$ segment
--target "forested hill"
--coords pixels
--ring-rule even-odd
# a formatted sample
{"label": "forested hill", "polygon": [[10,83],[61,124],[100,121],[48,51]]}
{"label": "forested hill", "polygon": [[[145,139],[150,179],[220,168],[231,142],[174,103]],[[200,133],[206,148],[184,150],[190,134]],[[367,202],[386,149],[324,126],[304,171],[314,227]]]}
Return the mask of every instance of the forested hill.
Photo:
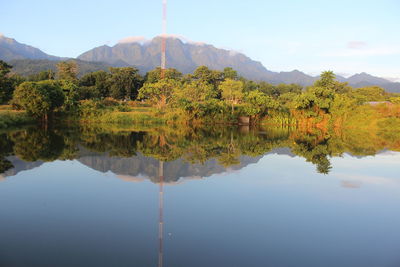
{"label": "forested hill", "polygon": [[[42,71],[51,70],[55,71],[57,70],[56,66],[60,61],[40,59],[35,60],[29,59],[23,59],[21,60],[12,60],[7,62],[13,67],[11,72],[26,76],[33,75],[38,73]],[[80,77],[85,74],[88,73],[101,70],[108,71],[111,65],[106,63],[100,62],[90,62],[79,60],[72,59],[77,62],[78,68],[78,76]]]}

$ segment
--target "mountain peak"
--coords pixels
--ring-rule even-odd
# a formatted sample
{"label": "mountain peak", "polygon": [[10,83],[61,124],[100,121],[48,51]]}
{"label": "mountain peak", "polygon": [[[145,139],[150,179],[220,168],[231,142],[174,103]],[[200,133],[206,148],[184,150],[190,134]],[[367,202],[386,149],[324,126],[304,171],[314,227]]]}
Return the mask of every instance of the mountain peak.
{"label": "mountain peak", "polygon": [[388,83],[390,83],[391,82],[385,79],[376,77],[369,74],[365,72],[362,72],[349,77],[347,81],[351,84],[357,84],[360,86],[378,85],[382,85]]}
{"label": "mountain peak", "polygon": [[[166,35],[167,47],[166,55],[168,68],[175,68],[184,73],[191,73],[199,66],[203,65],[216,70],[222,70],[226,67],[231,67],[237,70],[239,74],[250,79],[261,80],[269,71],[259,62],[254,61],[242,54],[237,52],[223,49],[219,49],[211,45],[191,41],[184,37],[177,35]],[[160,44],[163,36],[157,36],[148,41],[143,37],[134,37],[123,38],[119,43],[112,47],[98,47],[82,54],[77,58],[86,61],[100,61],[115,65],[119,62],[123,62],[138,68],[143,72],[149,71],[160,65],[161,59],[161,53]]]}
{"label": "mountain peak", "polygon": [[4,36],[2,33],[0,36],[0,59],[8,61],[12,60],[23,59],[42,59],[57,60],[61,58],[53,56],[47,54],[37,48],[24,44],[18,42],[14,39]]}

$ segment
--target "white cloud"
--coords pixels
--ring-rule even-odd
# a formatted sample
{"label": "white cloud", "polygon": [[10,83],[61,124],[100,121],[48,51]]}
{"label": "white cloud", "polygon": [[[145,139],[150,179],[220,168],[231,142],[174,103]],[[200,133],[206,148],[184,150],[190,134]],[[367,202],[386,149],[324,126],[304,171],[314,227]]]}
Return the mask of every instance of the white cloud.
{"label": "white cloud", "polygon": [[[122,39],[118,41],[119,44],[134,43],[139,43],[143,44],[151,41],[151,40],[146,38],[143,36],[131,36]],[[204,44],[206,43],[202,42],[193,41],[189,39],[182,35],[174,34],[167,34],[163,35],[160,35],[156,37],[161,37],[165,36],[167,38],[173,38],[178,39],[185,43],[188,43],[198,45],[206,45]]]}
{"label": "white cloud", "polygon": [[121,44],[130,43],[143,43],[148,41],[145,37],[141,36],[130,36],[132,37],[127,37],[122,39],[117,42]]}
{"label": "white cloud", "polygon": [[174,34],[164,34],[166,35],[161,35],[159,36],[164,36],[168,38],[173,38],[181,40],[182,42],[196,45],[203,45],[207,44],[203,42],[193,41],[186,37],[182,35]]}

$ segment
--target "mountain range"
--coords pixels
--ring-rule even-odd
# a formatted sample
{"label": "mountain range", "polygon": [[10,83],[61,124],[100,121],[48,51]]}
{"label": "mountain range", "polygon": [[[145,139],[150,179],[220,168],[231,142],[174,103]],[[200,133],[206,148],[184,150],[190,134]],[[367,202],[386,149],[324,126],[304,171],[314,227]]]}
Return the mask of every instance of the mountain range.
{"label": "mountain range", "polygon": [[[228,66],[238,71],[239,75],[249,79],[268,82],[273,84],[286,83],[295,83],[305,86],[311,85],[319,77],[314,77],[297,70],[286,72],[274,72],[267,69],[259,62],[251,59],[242,53],[218,48],[208,44],[187,42],[175,37],[168,37],[166,57],[167,61],[167,67],[175,68],[184,73],[191,73],[199,66],[204,65],[212,69],[221,70]],[[132,66],[136,67],[143,73],[153,69],[159,65],[161,60],[161,37],[156,37],[151,40],[143,42],[134,41],[128,42],[120,42],[113,46],[104,45],[90,50],[76,57],[80,71],[80,75],[91,71],[104,70],[111,66],[117,67]],[[8,62],[14,67],[13,71],[22,75],[29,75],[42,70],[51,69],[55,70],[57,62],[69,59],[49,55],[38,49],[28,45],[22,44],[13,39],[0,35],[0,59]],[[338,81],[347,82],[354,87],[360,87],[378,85],[390,92],[400,92],[400,84],[362,72],[348,78],[337,76]]]}

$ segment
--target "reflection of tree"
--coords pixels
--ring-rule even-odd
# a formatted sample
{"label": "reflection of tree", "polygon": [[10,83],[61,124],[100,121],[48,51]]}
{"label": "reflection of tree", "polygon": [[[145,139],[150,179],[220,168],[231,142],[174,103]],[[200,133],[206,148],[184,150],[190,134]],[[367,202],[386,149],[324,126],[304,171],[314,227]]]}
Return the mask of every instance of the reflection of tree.
{"label": "reflection of tree", "polygon": [[138,144],[138,150],[145,155],[166,162],[175,160],[181,157],[183,152],[182,149],[184,146],[178,142],[183,138],[176,134],[171,132],[167,132],[161,129],[150,132],[144,137],[143,141]]}
{"label": "reflection of tree", "polygon": [[[240,157],[244,155],[254,157],[260,156],[276,148],[287,147],[295,154],[316,165],[318,172],[326,174],[332,169],[329,157],[339,156],[346,152],[356,155],[372,155],[381,150],[385,149],[399,150],[400,138],[396,130],[396,121],[388,121],[375,131],[368,131],[355,129],[342,131],[338,134],[324,130],[312,129],[303,130],[274,127],[269,127],[261,129],[249,129],[241,131],[234,127],[221,126],[212,128],[184,126],[163,126],[135,131],[119,130],[103,128],[75,127],[63,129],[47,130],[32,128],[0,134],[0,173],[12,167],[12,163],[6,157],[12,155],[16,155],[21,159],[28,161],[42,160],[47,161],[79,158],[86,149],[95,152],[105,153],[109,156],[128,158],[135,156],[139,153],[151,158],[165,162],[175,161],[181,159],[191,164],[204,164],[211,159],[215,159],[221,166],[226,167],[240,164]],[[167,165],[172,168],[174,173],[178,173],[182,165],[177,162]],[[146,173],[156,173],[156,166],[146,166]],[[392,131],[388,135],[386,127],[391,127]]]}
{"label": "reflection of tree", "polygon": [[60,158],[62,154],[65,145],[63,137],[59,135],[52,131],[43,131],[32,128],[12,134],[11,140],[15,143],[13,150],[15,154],[22,159],[28,161],[35,161],[39,160],[48,161],[53,161]]}
{"label": "reflection of tree", "polygon": [[11,162],[4,157],[11,155],[12,153],[14,143],[9,139],[7,135],[3,133],[4,134],[0,134],[0,174],[12,168],[13,168],[13,166]]}
{"label": "reflection of tree", "polygon": [[235,141],[234,140],[233,133],[231,130],[230,135],[229,143],[223,148],[223,149],[218,157],[218,161],[222,166],[226,167],[240,164],[239,155],[240,157],[240,152]]}
{"label": "reflection of tree", "polygon": [[136,155],[137,147],[139,142],[141,142],[146,133],[142,132],[123,132],[115,133],[91,132],[84,131],[79,138],[80,143],[86,148],[93,151],[100,152],[108,152],[110,156],[130,157]]}
{"label": "reflection of tree", "polygon": [[312,163],[316,165],[318,172],[324,174],[328,174],[331,168],[331,164],[328,158],[333,153],[329,149],[328,143],[328,139],[323,139],[321,140],[319,136],[315,135],[309,134],[304,133],[301,139],[297,139],[292,146],[292,152],[300,156],[304,157],[307,161]]}

